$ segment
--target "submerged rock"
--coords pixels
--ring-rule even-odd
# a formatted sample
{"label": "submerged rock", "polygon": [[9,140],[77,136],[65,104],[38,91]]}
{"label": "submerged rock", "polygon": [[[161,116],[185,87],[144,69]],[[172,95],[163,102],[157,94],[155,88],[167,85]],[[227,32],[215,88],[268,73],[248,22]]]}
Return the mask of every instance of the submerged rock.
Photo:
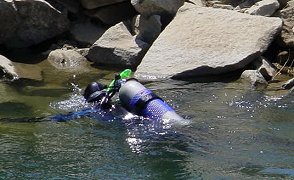
{"label": "submerged rock", "polygon": [[54,66],[57,68],[62,69],[80,69],[84,67],[83,65],[84,65],[87,63],[87,59],[79,53],[74,50],[70,50],[58,49],[51,52],[50,53],[48,57],[48,61]]}
{"label": "submerged rock", "polygon": [[181,79],[191,77],[213,75],[217,75],[234,71],[243,68],[248,64],[260,56],[267,48],[276,35],[281,30],[282,22],[280,18],[273,18],[258,16],[254,16],[233,11],[220,9],[196,7],[194,8],[183,6],[178,12],[175,18],[165,29],[153,44],[138,67],[135,76],[140,79],[161,78],[165,78],[169,77],[177,79]]}

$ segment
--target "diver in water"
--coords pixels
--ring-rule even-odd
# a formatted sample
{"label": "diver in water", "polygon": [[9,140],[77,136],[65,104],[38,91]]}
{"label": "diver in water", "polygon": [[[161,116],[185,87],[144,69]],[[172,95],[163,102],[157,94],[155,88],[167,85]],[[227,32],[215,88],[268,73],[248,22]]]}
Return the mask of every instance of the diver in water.
{"label": "diver in water", "polygon": [[164,119],[181,120],[183,119],[166,103],[158,96],[135,79],[129,77],[131,73],[131,70],[127,69],[120,74],[115,76],[115,78],[109,86],[105,86],[97,82],[93,82],[88,85],[85,90],[83,95],[87,102],[92,102],[96,103],[104,109],[109,109],[112,105],[111,99],[118,91],[119,95],[119,99],[122,106],[124,108],[128,111],[136,115],[156,120]]}
{"label": "diver in water", "polygon": [[[129,68],[117,75],[115,75],[115,79],[107,86],[104,85],[98,82],[93,82],[88,85],[85,89],[83,95],[85,99],[88,103],[93,103],[93,107],[81,110],[83,111],[72,112],[67,115],[55,115],[52,119],[56,121],[65,121],[78,118],[85,116],[95,116],[95,114],[99,115],[104,113],[104,115],[109,115],[109,117],[114,115],[131,113],[135,115],[154,120],[158,121],[163,119],[168,120],[183,120],[183,118],[176,113],[173,109],[158,96],[148,89],[135,79],[130,77],[132,72]],[[119,95],[119,103],[114,103],[110,100],[117,92]],[[103,116],[103,120],[108,118],[108,117]],[[98,117],[100,120],[102,117]]]}

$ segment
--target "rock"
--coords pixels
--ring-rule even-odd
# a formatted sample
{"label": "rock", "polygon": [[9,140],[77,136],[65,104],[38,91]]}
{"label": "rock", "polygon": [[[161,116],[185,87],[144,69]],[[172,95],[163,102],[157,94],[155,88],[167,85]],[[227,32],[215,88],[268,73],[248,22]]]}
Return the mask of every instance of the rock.
{"label": "rock", "polygon": [[254,16],[233,11],[220,9],[196,7],[192,8],[183,6],[174,19],[159,36],[145,55],[135,74],[137,78],[165,78],[169,77],[177,79],[199,76],[217,75],[234,71],[243,68],[248,64],[260,56],[267,48],[277,33],[279,33],[282,25],[281,19],[258,16]]}
{"label": "rock", "polygon": [[97,25],[91,22],[83,21],[84,22],[79,22],[73,25],[70,31],[71,34],[74,40],[85,46],[94,44],[103,34],[107,29],[107,28],[100,26]]}
{"label": "rock", "polygon": [[100,7],[114,4],[126,1],[129,1],[127,0],[80,0],[81,5],[85,8],[88,9],[94,9]]}
{"label": "rock", "polygon": [[282,88],[287,89],[293,89],[294,85],[294,78],[291,79],[287,81],[287,82],[282,85]]}
{"label": "rock", "polygon": [[12,80],[18,79],[18,76],[13,65],[11,61],[5,57],[1,55],[0,56],[0,78],[2,78]]}
{"label": "rock", "polygon": [[234,7],[230,5],[220,4],[215,4],[211,7],[215,8],[219,8],[223,9],[234,10]]}
{"label": "rock", "polygon": [[83,56],[86,57],[88,55],[89,49],[90,48],[82,48],[80,49],[79,49],[74,50]]}
{"label": "rock", "polygon": [[19,18],[21,18],[21,22],[18,27],[13,37],[6,41],[5,45],[8,47],[19,48],[28,47],[39,43],[43,41],[47,40],[68,30],[70,23],[66,15],[52,7],[50,4],[43,0],[34,0],[30,1],[14,1],[18,14]]}
{"label": "rock", "polygon": [[87,63],[87,59],[79,53],[74,50],[58,49],[57,50],[51,51],[47,59],[53,66],[59,69],[80,69]]}
{"label": "rock", "polygon": [[99,40],[95,42],[93,46],[90,49],[87,56],[89,59],[97,64],[109,65],[113,65],[125,67],[136,67],[140,62],[143,56],[146,52],[149,46],[148,44],[132,36],[125,25],[122,23],[120,23],[107,30]]}
{"label": "rock", "polygon": [[293,50],[289,49],[289,53],[288,51],[284,51],[280,52],[279,53],[277,56],[277,62],[281,65],[291,66],[291,64],[294,65],[293,60],[294,62],[294,48]]}
{"label": "rock", "polygon": [[251,86],[255,88],[256,89],[262,89],[266,88],[268,84],[267,82],[262,75],[258,70],[247,70],[242,73],[241,78],[246,80],[250,82]]}
{"label": "rock", "polygon": [[144,16],[159,15],[166,14],[175,15],[179,8],[184,4],[184,0],[131,0],[131,2],[132,4],[139,13]]}
{"label": "rock", "polygon": [[258,2],[244,12],[252,15],[269,16],[267,17],[271,16],[279,9],[280,5],[278,1],[279,0],[263,0]]}
{"label": "rock", "polygon": [[131,2],[122,2],[124,3],[115,4],[99,8],[92,10],[87,13],[87,15],[93,18],[99,19],[101,21],[105,24],[108,25],[114,25],[120,22],[128,20],[133,18],[137,13],[133,6],[129,3]]}
{"label": "rock", "polygon": [[20,20],[17,15],[17,12],[14,6],[14,3],[10,1],[6,0],[1,0],[3,1],[0,1],[0,40],[0,44],[4,43],[7,39],[13,36],[17,28],[18,24],[20,21]]}
{"label": "rock", "polygon": [[260,72],[267,81],[270,81],[275,75],[277,73],[275,69],[271,63],[266,59],[263,57],[258,58],[256,61],[253,62],[254,68]]}
{"label": "rock", "polygon": [[136,35],[137,33],[137,38],[143,41],[149,43],[147,44],[152,44],[159,35],[161,32],[161,25],[160,16],[156,15],[150,16],[151,17],[147,17],[140,15],[139,15],[135,17],[133,21],[133,30]]}
{"label": "rock", "polygon": [[282,18],[283,22],[283,27],[282,31],[281,36],[283,43],[281,44],[294,48],[294,30],[293,32],[294,24],[294,0],[290,1],[289,1],[287,5],[284,9],[280,10],[280,17]]}

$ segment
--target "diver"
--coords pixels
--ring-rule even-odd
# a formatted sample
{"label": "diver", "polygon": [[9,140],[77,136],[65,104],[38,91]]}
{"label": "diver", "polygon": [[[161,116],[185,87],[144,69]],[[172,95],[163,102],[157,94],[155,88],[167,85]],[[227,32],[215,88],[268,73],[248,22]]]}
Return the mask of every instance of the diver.
{"label": "diver", "polygon": [[[52,120],[60,122],[79,118],[87,116],[93,117],[97,116],[97,119],[101,119],[105,120],[110,119],[114,116],[125,114],[130,114],[135,115],[152,120],[161,121],[159,120],[180,121],[185,120],[175,112],[167,103],[154,93],[141,84],[138,80],[130,77],[132,72],[129,68],[119,74],[115,75],[115,77],[108,86],[102,84],[98,82],[92,82],[86,87],[84,91],[83,96],[87,102],[94,105],[90,107],[80,111],[70,112],[69,114],[65,115],[62,114],[51,117]],[[112,97],[118,92],[119,99],[118,103],[111,101]]]}
{"label": "diver", "polygon": [[132,72],[129,68],[119,74],[115,75],[115,79],[111,82],[109,86],[106,86],[98,82],[93,82],[88,85],[84,91],[83,95],[87,102],[94,103],[98,106],[106,110],[112,107],[111,99],[118,91],[119,95],[119,101],[123,108],[132,113],[139,116],[156,120],[166,119],[179,120],[184,119],[176,113],[171,107],[158,96],[150,90],[144,86],[137,80],[133,78],[129,78]]}

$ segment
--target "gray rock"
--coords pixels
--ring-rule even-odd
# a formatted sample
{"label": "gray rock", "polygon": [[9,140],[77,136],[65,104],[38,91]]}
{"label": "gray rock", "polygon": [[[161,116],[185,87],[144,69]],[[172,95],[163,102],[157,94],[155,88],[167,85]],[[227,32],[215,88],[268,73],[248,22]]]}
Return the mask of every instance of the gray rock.
{"label": "gray rock", "polygon": [[88,9],[94,9],[100,7],[109,5],[118,3],[126,1],[129,1],[127,0],[80,0],[81,5],[85,8]]}
{"label": "gray rock", "polygon": [[287,82],[282,85],[282,88],[287,89],[293,89],[294,85],[294,78],[291,79],[287,81]]}
{"label": "gray rock", "polygon": [[141,61],[143,56],[147,50],[149,46],[148,44],[132,36],[127,27],[122,23],[120,23],[107,30],[99,40],[95,42],[93,46],[90,49],[87,56],[89,59],[97,64],[109,65],[113,65],[125,67],[136,67]]}
{"label": "gray rock", "polygon": [[263,0],[256,3],[244,12],[252,15],[269,16],[267,17],[271,16],[279,9],[280,5],[278,1],[279,0]]}
{"label": "gray rock", "polygon": [[281,35],[283,42],[284,45],[289,46],[293,48],[294,48],[294,30],[293,32],[294,24],[294,0],[290,1],[289,1],[286,7],[280,11],[280,17],[282,18],[283,22],[283,27]]}
{"label": "gray rock", "polygon": [[220,9],[196,7],[192,8],[184,6],[179,11],[175,18],[158,37],[146,54],[138,68],[135,74],[137,78],[166,78],[168,77],[180,79],[188,77],[215,75],[226,73],[243,68],[248,64],[260,56],[267,48],[277,33],[281,31],[282,21],[278,18],[271,18],[259,16],[254,16],[233,11]]}
{"label": "gray rock", "polygon": [[14,3],[12,2],[7,0],[3,0],[1,1],[0,2],[0,28],[0,44],[4,43],[7,39],[13,36],[17,28],[19,21],[19,20],[16,9],[15,10]]}
{"label": "gray rock", "polygon": [[275,75],[277,73],[275,68],[273,66],[266,58],[262,57],[259,58],[255,61],[253,63],[255,67],[255,69],[259,71],[267,81],[271,80]]}
{"label": "gray rock", "polygon": [[12,80],[18,79],[18,76],[12,62],[7,58],[1,55],[0,56],[0,78],[2,78]]}
{"label": "gray rock", "polygon": [[81,69],[87,63],[87,59],[79,53],[74,50],[58,49],[57,50],[51,51],[47,59],[53,66],[59,69]]}
{"label": "gray rock", "polygon": [[16,32],[13,37],[6,41],[5,45],[9,47],[17,48],[28,47],[39,43],[43,41],[51,38],[68,30],[70,23],[66,15],[51,6],[50,4],[43,0],[34,0],[30,1],[15,1],[15,6],[17,10],[19,18],[21,18],[21,22],[18,26]]}
{"label": "gray rock", "polygon": [[262,75],[258,70],[247,70],[242,73],[241,78],[246,80],[250,82],[251,86],[256,89],[262,89],[266,88],[268,84],[267,82]]}
{"label": "gray rock", "polygon": [[107,28],[100,26],[97,25],[91,22],[86,22],[82,21],[84,22],[79,22],[73,25],[70,31],[71,35],[72,35],[73,39],[82,44],[87,45],[91,45],[95,43],[103,34],[107,29]]}
{"label": "gray rock", "polygon": [[137,15],[133,20],[133,30],[136,35],[137,35],[137,38],[143,41],[149,43],[147,44],[152,44],[159,35],[161,32],[161,27],[162,25],[160,20],[160,16],[156,15],[150,16],[151,17],[146,17],[141,15]]}
{"label": "gray rock", "polygon": [[147,16],[155,15],[168,14],[174,15],[180,7],[184,4],[184,0],[131,0],[132,5],[133,5],[138,12],[142,15]]}

